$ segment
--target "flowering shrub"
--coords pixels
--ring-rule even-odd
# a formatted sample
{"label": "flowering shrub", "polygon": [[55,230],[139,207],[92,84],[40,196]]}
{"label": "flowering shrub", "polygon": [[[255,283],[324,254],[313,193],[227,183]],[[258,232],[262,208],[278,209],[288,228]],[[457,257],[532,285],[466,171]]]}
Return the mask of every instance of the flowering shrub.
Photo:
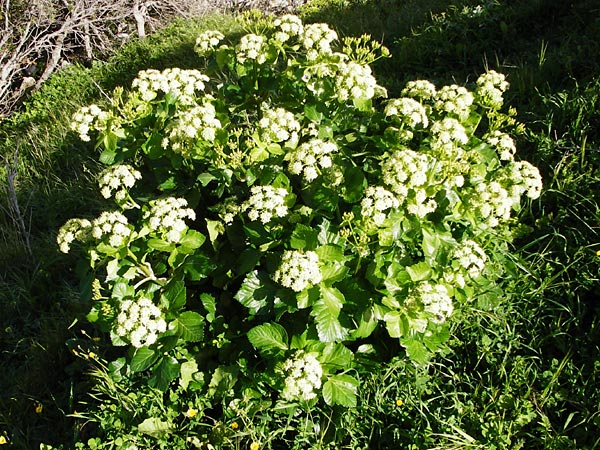
{"label": "flowering shrub", "polygon": [[453,312],[485,297],[488,301],[502,272],[502,253],[523,195],[536,199],[542,186],[539,171],[529,163],[515,160],[515,146],[505,127],[514,125],[513,113],[502,113],[502,95],[509,85],[501,74],[491,71],[479,77],[473,91],[456,85],[437,88],[425,79],[408,83],[400,98],[387,99],[385,89],[378,85],[369,64],[388,53],[384,48],[364,37],[340,40],[326,24],[303,25],[296,16],[282,16],[230,43],[217,31],[202,33],[196,44],[201,70],[142,71],[126,95],[118,94],[107,112],[85,107],[75,116],[73,128],[85,139],[96,129],[101,161],[110,167],[99,177],[100,192],[119,207],[94,219],[72,219],[58,232],[58,244],[65,253],[78,242],[88,258],[93,277],[101,283],[101,295],[96,295],[88,318],[109,334],[114,345],[131,346],[111,367],[115,378],[142,377],[153,387],[220,401],[232,389],[237,400],[305,408],[319,401],[349,407],[356,404],[357,370],[364,358],[376,358],[381,341],[397,342],[414,362],[423,362],[444,344]]}

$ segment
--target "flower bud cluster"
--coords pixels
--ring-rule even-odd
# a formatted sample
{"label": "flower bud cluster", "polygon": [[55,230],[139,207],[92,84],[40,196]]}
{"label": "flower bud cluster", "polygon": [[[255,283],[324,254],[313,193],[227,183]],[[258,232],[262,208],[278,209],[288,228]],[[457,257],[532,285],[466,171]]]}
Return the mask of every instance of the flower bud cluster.
{"label": "flower bud cluster", "polygon": [[115,331],[116,335],[129,340],[132,346],[138,348],[150,346],[155,343],[160,333],[166,332],[166,324],[161,311],[150,299],[143,297],[135,301],[131,300],[126,300],[121,303],[117,319]]}
{"label": "flower bud cluster", "polygon": [[295,401],[302,400],[307,401],[317,397],[316,391],[321,388],[321,379],[323,375],[323,371],[320,363],[314,355],[300,351],[292,358],[285,361],[282,366],[282,370],[286,376],[282,393],[282,397],[289,401]]}
{"label": "flower bud cluster", "polygon": [[381,226],[385,220],[387,216],[385,212],[389,209],[400,207],[400,202],[393,193],[380,186],[369,186],[365,192],[365,196],[361,202],[361,213],[363,218],[367,218],[373,221],[376,226]]}
{"label": "flower bud cluster", "polygon": [[399,119],[400,123],[408,126],[413,129],[420,125],[424,128],[427,128],[429,122],[425,108],[421,103],[409,97],[402,97],[404,98],[393,99],[388,101],[384,109],[384,112],[387,117],[391,117]]}
{"label": "flower bud cluster", "polygon": [[187,227],[184,219],[188,219],[195,220],[196,216],[195,212],[190,208],[186,208],[187,202],[184,198],[166,197],[168,198],[159,199],[151,202],[150,210],[145,212],[144,217],[148,222],[150,229],[161,234],[165,240],[172,243],[176,243],[180,241],[183,233]]}
{"label": "flower bud cluster", "polygon": [[131,165],[121,164],[107,168],[100,174],[99,181],[100,192],[104,198],[110,198],[114,195],[115,199],[119,202],[123,202],[126,198],[128,193],[128,189],[134,186],[135,182],[141,178],[141,173],[133,168]]}
{"label": "flower bud cluster", "polygon": [[287,41],[294,36],[301,36],[304,31],[304,27],[301,19],[297,16],[287,14],[275,19],[274,24],[278,29],[274,35],[274,39],[278,42],[283,43]]}
{"label": "flower bud cluster", "polygon": [[490,70],[478,78],[476,83],[477,87],[475,93],[477,95],[478,101],[481,105],[496,109],[499,109],[503,103],[503,93],[509,88],[509,83],[505,80],[505,76],[493,70]]}
{"label": "flower bud cluster", "polygon": [[318,167],[325,169],[330,168],[332,164],[331,154],[335,153],[338,149],[336,144],[332,142],[327,142],[320,139],[313,139],[302,144],[288,154],[289,162],[289,171],[293,174],[298,175],[302,174],[306,181],[310,182],[317,178],[319,173]]}
{"label": "flower bud cluster", "polygon": [[191,69],[169,68],[161,72],[155,69],[148,69],[139,72],[137,78],[132,81],[132,88],[137,89],[143,100],[150,101],[156,98],[159,92],[166,94],[170,93],[178,97],[179,102],[184,105],[190,105],[194,103],[194,95],[196,91],[204,91],[205,87],[205,83],[209,81],[208,77],[197,70]]}
{"label": "flower bud cluster", "polygon": [[224,35],[220,32],[216,30],[208,30],[199,34],[196,40],[194,49],[196,53],[200,56],[205,56],[211,53],[219,44],[224,38]]}
{"label": "flower bud cluster", "polygon": [[468,137],[464,126],[457,120],[453,118],[447,117],[432,124],[431,129],[432,137],[431,144],[431,148],[440,152],[442,156],[441,159],[445,159],[450,160],[457,159],[457,156],[454,154],[460,147],[468,142]]}
{"label": "flower bud cluster", "polygon": [[445,86],[438,90],[434,100],[434,108],[439,111],[456,115],[463,120],[468,117],[470,112],[470,108],[474,100],[473,95],[464,87],[453,84],[451,85]]}
{"label": "flower bud cluster", "polygon": [[251,197],[241,205],[241,211],[247,211],[248,218],[253,221],[259,220],[264,224],[268,223],[275,217],[284,218],[288,213],[288,208],[286,205],[286,198],[289,194],[285,188],[277,188],[268,185],[264,186],[253,186],[251,189]]}
{"label": "flower bud cluster", "polygon": [[71,129],[79,134],[79,136],[82,141],[89,142],[90,140],[89,132],[93,130],[97,130],[101,131],[106,129],[107,122],[109,115],[96,105],[92,104],[92,105],[82,107],[74,114],[71,125]]}
{"label": "flower bud cluster", "polygon": [[371,68],[367,65],[362,65],[355,62],[349,62],[344,64],[339,64],[338,73],[336,79],[336,90],[339,102],[344,102],[349,99],[356,100],[365,100],[373,98],[376,94],[377,86],[376,80],[372,74]]}
{"label": "flower bud cluster", "polygon": [[492,228],[497,226],[502,222],[506,222],[510,217],[511,211],[515,200],[503,186],[498,181],[493,181],[488,183],[484,182],[478,183],[475,187],[475,194],[469,199],[468,204],[470,210],[477,213],[480,218]]}
{"label": "flower bud cluster", "polygon": [[66,253],[70,252],[70,245],[75,241],[85,242],[89,237],[92,224],[89,220],[74,218],[69,220],[59,229],[56,240],[61,252]]}
{"label": "flower bud cluster", "polygon": [[385,183],[396,195],[401,203],[404,201],[410,189],[422,186],[427,182],[428,171],[430,167],[430,159],[427,154],[418,153],[409,149],[404,149],[396,151],[382,163],[382,176]]}
{"label": "flower bud cluster", "polygon": [[265,106],[263,117],[259,120],[258,125],[260,136],[263,141],[268,143],[273,142],[279,143],[289,141],[297,141],[300,128],[300,123],[295,119],[294,114],[280,107],[275,109],[271,109]]}
{"label": "flower bud cluster", "polygon": [[408,82],[405,87],[401,92],[402,96],[418,99],[422,101],[426,101],[431,100],[436,96],[437,92],[436,88],[434,84],[427,80],[414,80]]}
{"label": "flower bud cluster", "polygon": [[429,197],[425,189],[420,188],[414,190],[414,196],[410,196],[407,201],[407,205],[406,208],[409,213],[413,214],[419,218],[424,218],[428,214],[435,211],[437,207],[437,203],[434,198]]}
{"label": "flower bud cluster", "polygon": [[337,33],[326,24],[322,23],[316,23],[305,26],[302,41],[303,45],[307,51],[307,60],[316,60],[320,54],[324,55],[328,55],[332,53],[331,47],[331,43],[338,38]]}
{"label": "flower bud cluster", "polygon": [[496,130],[493,131],[483,136],[483,138],[487,143],[495,148],[499,154],[500,159],[504,161],[511,161],[514,159],[514,155],[516,151],[515,143],[511,136],[503,132]]}
{"label": "flower bud cluster", "polygon": [[236,56],[237,60],[240,64],[244,64],[248,60],[256,61],[258,64],[262,64],[266,62],[267,56],[266,50],[267,46],[264,37],[254,34],[248,34],[241,37]]}
{"label": "flower bud cluster", "polygon": [[127,218],[121,213],[117,211],[105,211],[97,218],[92,223],[91,235],[96,239],[106,239],[111,247],[119,247],[123,245],[133,232],[129,226]]}
{"label": "flower bud cluster", "polygon": [[538,168],[526,161],[518,161],[511,167],[511,180],[514,184],[513,189],[515,192],[516,197],[515,201],[518,202],[518,197],[525,193],[531,199],[536,199],[540,197],[542,186],[542,179]]}
{"label": "flower bud cluster", "polygon": [[174,127],[171,131],[167,140],[163,142],[163,146],[170,144],[173,151],[181,154],[185,157],[191,156],[191,152],[188,143],[193,143],[200,138],[206,141],[211,142],[215,140],[217,130],[221,129],[222,125],[220,121],[216,116],[216,110],[213,104],[206,98],[202,105],[196,106],[189,110],[180,112]]}
{"label": "flower bud cluster", "polygon": [[448,289],[442,284],[433,284],[429,282],[423,282],[418,285],[411,295],[419,299],[422,304],[423,304],[425,312],[430,315],[430,319],[433,323],[440,324],[444,323],[452,314],[454,309],[452,300],[448,293]]}
{"label": "flower bud cluster", "polygon": [[284,287],[292,289],[296,292],[300,292],[307,288],[320,283],[322,279],[322,275],[319,266],[319,258],[316,252],[312,251],[308,251],[304,252],[296,250],[288,250],[283,253],[280,266],[274,273],[273,279]]}
{"label": "flower bud cluster", "polygon": [[483,249],[473,240],[468,239],[460,243],[459,247],[455,248],[451,255],[451,259],[456,262],[461,271],[465,271],[468,276],[472,278],[476,278],[482,274],[488,259]]}

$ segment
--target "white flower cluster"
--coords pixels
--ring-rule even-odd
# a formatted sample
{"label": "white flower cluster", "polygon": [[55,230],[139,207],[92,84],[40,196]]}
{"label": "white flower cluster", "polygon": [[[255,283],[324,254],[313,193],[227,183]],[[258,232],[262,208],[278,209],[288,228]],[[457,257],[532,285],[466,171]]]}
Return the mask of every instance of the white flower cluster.
{"label": "white flower cluster", "polygon": [[282,393],[282,397],[289,401],[293,401],[302,400],[307,401],[314,398],[318,395],[315,391],[321,388],[321,379],[323,375],[323,371],[320,363],[315,356],[309,353],[299,352],[293,357],[284,362],[282,369],[286,376]]}
{"label": "white flower cluster", "polygon": [[264,104],[264,110],[263,116],[258,123],[258,127],[261,139],[265,142],[274,142],[297,141],[300,128],[300,123],[295,119],[294,114],[280,107],[275,109],[271,109]]}
{"label": "white flower cluster", "polygon": [[511,136],[505,133],[498,130],[495,130],[483,136],[483,138],[487,143],[496,148],[499,154],[500,159],[506,161],[512,161],[514,157],[516,150],[515,142]]}
{"label": "white flower cluster", "polygon": [[436,96],[437,92],[436,88],[434,84],[427,80],[414,80],[408,82],[403,90],[402,89],[401,95],[408,97],[419,99],[425,101],[433,99]]}
{"label": "white flower cluster", "polygon": [[275,217],[284,218],[288,213],[288,208],[285,203],[286,198],[289,194],[285,188],[275,188],[272,186],[267,185],[265,186],[253,186],[251,189],[251,197],[241,205],[241,210],[246,211],[249,219],[253,221],[259,220],[264,224],[268,223]]}
{"label": "white flower cluster", "polygon": [[115,331],[116,335],[128,339],[133,346],[137,348],[146,347],[155,343],[159,334],[166,331],[166,324],[161,311],[150,299],[142,297],[136,301],[130,300],[123,301],[120,306],[120,312],[118,313]]}
{"label": "white flower cluster", "polygon": [[212,52],[219,44],[224,38],[224,35],[220,32],[216,30],[206,30],[198,35],[195,44],[195,52],[201,56],[205,56]]}
{"label": "white flower cluster", "polygon": [[110,198],[114,195],[115,198],[119,203],[125,200],[127,196],[127,190],[135,185],[135,181],[141,179],[141,173],[133,168],[132,166],[125,164],[119,164],[106,169],[100,174],[99,181],[100,192],[104,198]]}
{"label": "white flower cluster", "polygon": [[409,149],[404,149],[396,151],[382,163],[382,171],[383,181],[395,194],[402,203],[408,194],[409,189],[423,186],[427,181],[428,172],[430,167],[430,159],[427,154],[418,153]]}
{"label": "white flower cluster", "polygon": [[165,198],[152,201],[150,209],[144,213],[144,218],[147,219],[150,229],[158,232],[163,236],[165,240],[172,243],[176,243],[180,241],[183,233],[187,227],[184,218],[195,220],[196,216],[195,212],[191,208],[186,208],[187,202],[184,198],[167,197]]}
{"label": "white flower cluster", "polygon": [[435,211],[437,207],[437,203],[434,198],[429,197],[425,189],[420,188],[414,190],[414,195],[408,198],[406,207],[408,212],[420,218],[424,218],[428,214]]}
{"label": "white flower cluster", "polygon": [[355,62],[347,62],[339,65],[338,72],[336,79],[336,90],[339,102],[344,102],[349,99],[356,100],[367,100],[372,98],[376,95],[377,85],[376,80],[372,74],[371,68],[367,65],[362,65]]}
{"label": "white flower cluster", "polygon": [[274,34],[274,39],[278,42],[283,43],[287,41],[294,36],[302,36],[304,29],[303,24],[301,19],[297,16],[287,14],[275,19],[274,24],[279,30]]}
{"label": "white flower cluster", "polygon": [[462,119],[467,118],[470,112],[470,108],[474,100],[472,93],[470,92],[464,87],[454,84],[445,86],[438,90],[434,100],[434,108],[438,110],[447,113],[454,114]]}
{"label": "white flower cluster", "polygon": [[97,218],[92,223],[91,235],[96,239],[108,239],[109,244],[113,247],[118,247],[124,244],[126,240],[130,237],[132,231],[128,225],[128,220],[123,214],[117,211],[105,211]]}
{"label": "white flower cluster", "polygon": [[452,260],[456,261],[461,270],[466,271],[467,275],[472,278],[476,278],[481,275],[488,259],[483,249],[473,240],[468,239],[460,243],[459,247],[455,248],[451,256]]}
{"label": "white flower cluster", "polygon": [[[537,167],[526,161],[518,161],[511,167],[511,179],[514,184],[513,188],[516,197],[520,197],[524,192],[530,199],[536,199],[540,197],[542,186],[542,181],[540,173]],[[518,198],[514,200],[518,202]]]}
{"label": "white flower cluster", "polygon": [[283,253],[280,266],[273,275],[273,279],[284,287],[292,289],[296,292],[300,292],[309,287],[320,283],[322,279],[322,275],[319,266],[319,256],[313,251],[308,251],[304,252],[295,250],[288,250]]}
{"label": "white flower cluster", "polygon": [[265,51],[266,43],[264,37],[254,34],[248,34],[241,37],[236,56],[237,60],[241,65],[247,60],[253,60],[260,64],[262,64],[266,62],[267,55]]}
{"label": "white flower cluster", "polygon": [[180,103],[184,105],[190,105],[194,103],[194,95],[196,91],[204,91],[206,86],[205,83],[209,81],[208,77],[197,70],[193,69],[168,68],[161,72],[155,69],[148,69],[139,72],[137,78],[132,81],[132,88],[137,89],[143,100],[150,101],[156,98],[159,92],[166,94],[170,93],[177,96]]}
{"label": "white flower cluster", "polygon": [[400,207],[400,202],[393,193],[380,186],[369,186],[365,192],[365,196],[361,202],[361,213],[363,218],[367,218],[373,221],[376,226],[381,226],[385,220],[387,216],[385,212],[389,209]]}
{"label": "white flower cluster", "polygon": [[404,124],[413,129],[420,125],[424,128],[427,128],[429,122],[425,108],[421,103],[409,97],[402,97],[404,98],[393,99],[388,101],[384,109],[384,112],[387,117],[399,118],[401,124]]}
{"label": "white flower cluster", "polygon": [[448,289],[442,284],[432,284],[429,282],[423,282],[418,285],[412,295],[418,298],[424,306],[424,310],[430,315],[430,320],[437,324],[443,324],[452,314],[454,309],[452,300],[448,293]]}
{"label": "white flower cluster", "polygon": [[477,87],[475,92],[478,98],[480,104],[493,108],[500,108],[503,103],[503,93],[509,88],[509,83],[505,80],[505,76],[493,70],[490,70],[478,78],[476,83]]}
{"label": "white flower cluster", "polygon": [[320,54],[328,55],[332,53],[331,47],[331,43],[338,38],[337,33],[326,24],[322,23],[316,23],[305,26],[302,41],[303,45],[307,51],[307,60],[316,60]]}
{"label": "white flower cluster", "polygon": [[475,187],[475,195],[469,199],[469,209],[478,213],[479,217],[485,221],[490,227],[494,227],[498,226],[500,222],[505,222],[510,218],[511,210],[515,200],[503,186],[498,181],[493,181],[488,183],[484,182],[478,183]]}
{"label": "white flower cluster", "polygon": [[231,225],[237,215],[241,212],[242,208],[239,204],[237,197],[227,197],[212,209],[216,211],[223,223],[227,225]]}
{"label": "white flower cluster", "polygon": [[432,149],[439,150],[443,156],[441,159],[452,159],[456,158],[455,152],[463,145],[465,145],[468,141],[468,137],[465,129],[459,121],[453,118],[447,117],[439,121],[436,121],[431,127],[432,139],[430,144]]}
{"label": "white flower cluster", "polygon": [[71,129],[79,134],[80,139],[86,142],[90,141],[89,131],[96,130],[102,131],[106,129],[106,122],[109,116],[106,112],[101,109],[96,105],[92,104],[92,105],[82,107],[74,114],[71,125]]}
{"label": "white flower cluster", "polygon": [[70,245],[76,240],[81,242],[86,241],[89,235],[92,224],[89,220],[73,218],[69,220],[59,229],[56,240],[61,252],[66,253],[70,252]]}
{"label": "white flower cluster", "polygon": [[216,109],[207,96],[202,105],[196,106],[189,110],[180,112],[174,126],[169,135],[168,139],[163,142],[163,146],[170,144],[173,151],[182,154],[185,158],[191,155],[188,143],[194,143],[199,137],[209,142],[214,141],[217,132],[222,126],[221,122],[216,116]]}
{"label": "white flower cluster", "polygon": [[304,179],[309,182],[317,178],[319,173],[318,168],[319,166],[324,169],[330,168],[332,164],[331,154],[335,153],[338,149],[336,144],[332,142],[327,142],[320,139],[313,139],[302,144],[288,154],[289,162],[289,169],[292,174],[298,175],[302,174]]}

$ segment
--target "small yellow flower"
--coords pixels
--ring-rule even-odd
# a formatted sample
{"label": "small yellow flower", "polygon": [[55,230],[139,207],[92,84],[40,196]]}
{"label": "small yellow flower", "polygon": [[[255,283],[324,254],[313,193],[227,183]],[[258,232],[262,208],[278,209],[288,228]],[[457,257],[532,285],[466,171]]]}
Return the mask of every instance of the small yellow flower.
{"label": "small yellow flower", "polygon": [[600,250],[599,249],[596,253],[596,256],[600,256]]}
{"label": "small yellow flower", "polygon": [[4,445],[8,443],[8,442],[5,436],[0,436],[0,445]]}
{"label": "small yellow flower", "polygon": [[252,442],[250,446],[250,450],[259,450],[260,448],[260,447],[259,443],[255,442]]}
{"label": "small yellow flower", "polygon": [[231,428],[234,430],[237,430],[239,428],[239,424],[235,421],[231,424]]}
{"label": "small yellow flower", "polygon": [[400,407],[404,405],[404,404],[403,400],[399,399],[397,399],[395,403],[397,407]]}
{"label": "small yellow flower", "polygon": [[43,405],[41,404],[37,404],[35,408],[35,412],[38,414],[41,414],[43,411]]}
{"label": "small yellow flower", "polygon": [[199,411],[193,408],[189,408],[185,415],[189,418],[192,418],[196,416],[198,412]]}
{"label": "small yellow flower", "polygon": [[88,356],[90,359],[94,359],[96,358],[96,354],[93,352],[89,352]]}

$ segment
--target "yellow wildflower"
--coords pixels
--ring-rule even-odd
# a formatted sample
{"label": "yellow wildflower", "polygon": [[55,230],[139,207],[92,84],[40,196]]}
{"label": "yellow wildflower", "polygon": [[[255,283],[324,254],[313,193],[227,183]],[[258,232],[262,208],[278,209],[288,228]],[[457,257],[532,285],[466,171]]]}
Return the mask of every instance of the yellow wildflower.
{"label": "yellow wildflower", "polygon": [[239,424],[235,421],[231,424],[231,428],[234,430],[237,430],[239,428]]}
{"label": "yellow wildflower", "polygon": [[255,442],[252,442],[250,446],[250,450],[259,450],[260,448],[260,447],[259,443]]}
{"label": "yellow wildflower", "polygon": [[193,408],[189,408],[185,415],[189,418],[192,418],[196,416],[198,412],[199,411]]}
{"label": "yellow wildflower", "polygon": [[5,436],[1,435],[0,436],[0,445],[4,445],[8,443],[8,442]]}
{"label": "yellow wildflower", "polygon": [[43,405],[41,404],[37,404],[35,408],[35,412],[38,414],[41,414],[43,411]]}
{"label": "yellow wildflower", "polygon": [[600,250],[599,249],[596,253],[596,256],[600,256]]}
{"label": "yellow wildflower", "polygon": [[397,399],[395,403],[397,407],[400,407],[404,405],[404,404],[403,400],[399,399]]}

